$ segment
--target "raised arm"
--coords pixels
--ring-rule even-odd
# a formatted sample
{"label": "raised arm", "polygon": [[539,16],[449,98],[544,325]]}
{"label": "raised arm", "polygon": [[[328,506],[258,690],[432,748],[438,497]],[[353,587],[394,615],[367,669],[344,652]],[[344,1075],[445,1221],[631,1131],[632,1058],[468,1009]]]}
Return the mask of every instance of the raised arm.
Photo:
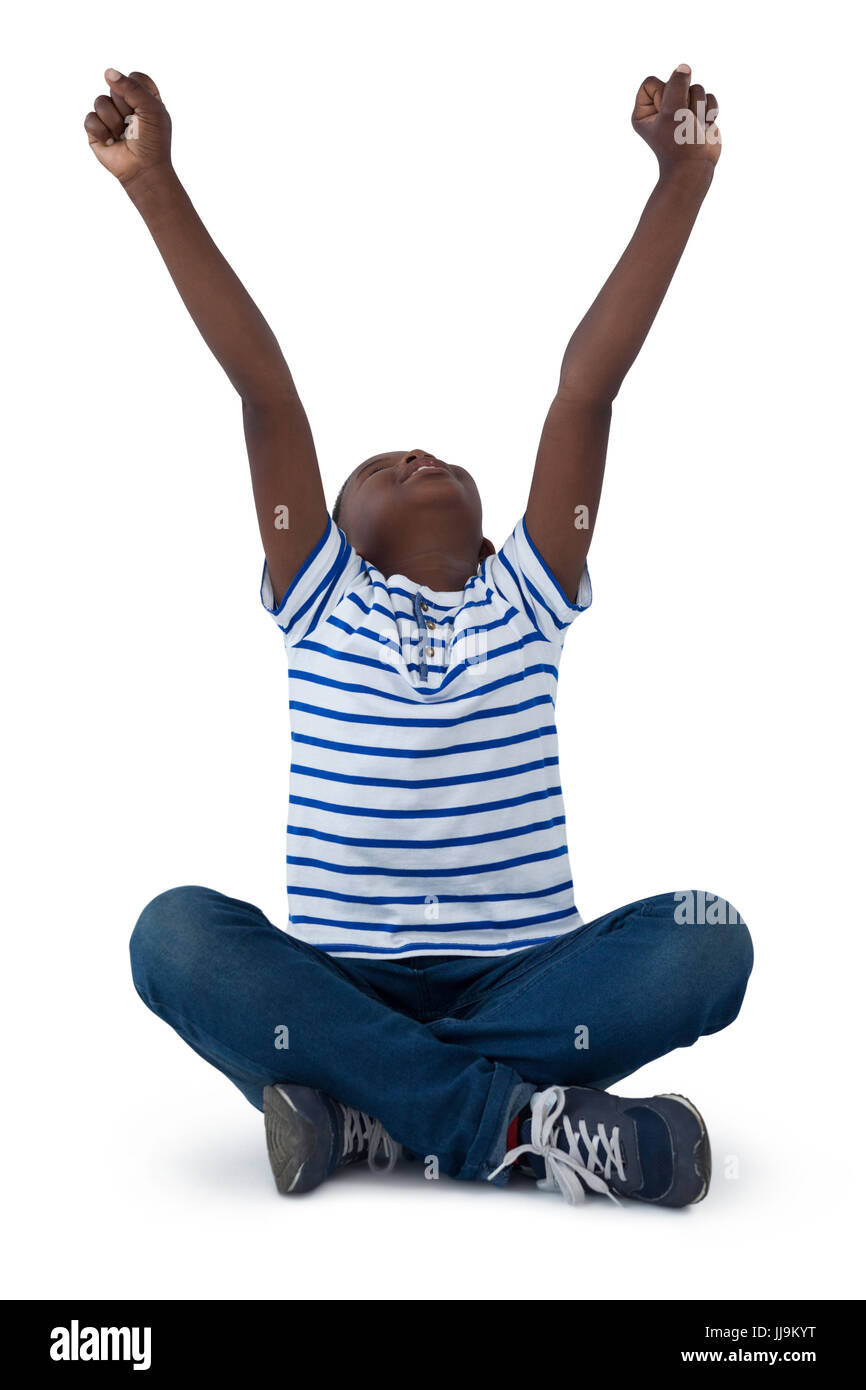
{"label": "raised arm", "polygon": [[98,96],[84,123],[90,145],[99,162],[117,178],[144,220],[194,322],[242,400],[243,422],[260,531],[277,603],[325,528],[327,511],[311,429],[279,345],[265,319],[209,235],[171,163],[171,120],[154,81],[142,72],[124,76],[108,68],[105,75],[112,96]]}
{"label": "raised arm", "polygon": [[543,428],[526,513],[528,533],[570,600],[574,601],[594,528],[602,484],[613,400],[646,337],[667,290],[711,182],[721,145],[715,121],[717,101],[700,86],[690,84],[690,69],[682,64],[665,84],[653,76],[646,79],[638,93],[631,123],[658,157],[659,177],[629,244],[600,293],[572,335],[563,358],[558,387]]}

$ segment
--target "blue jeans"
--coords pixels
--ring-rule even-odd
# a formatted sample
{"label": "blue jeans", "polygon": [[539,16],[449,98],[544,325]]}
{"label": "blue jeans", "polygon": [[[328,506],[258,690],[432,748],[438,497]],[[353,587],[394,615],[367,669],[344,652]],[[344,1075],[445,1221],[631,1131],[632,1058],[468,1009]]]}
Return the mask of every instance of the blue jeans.
{"label": "blue jeans", "polygon": [[725,900],[712,898],[720,924],[683,923],[682,895],[667,894],[632,903],[543,945],[495,958],[427,957],[396,961],[334,958],[272,926],[258,907],[193,885],[164,892],[144,908],[130,942],[134,986],[145,1003],[207,1061],[220,1069],[260,1111],[263,1086],[281,1081],[310,1085],[374,1117],[414,1156],[438,1159],[439,1171],[461,1179],[484,1179],[504,1156],[508,1124],[535,1090],[553,1084],[606,1088],[653,1059],[726,1027],[740,1010],[754,955],[748,930]]}

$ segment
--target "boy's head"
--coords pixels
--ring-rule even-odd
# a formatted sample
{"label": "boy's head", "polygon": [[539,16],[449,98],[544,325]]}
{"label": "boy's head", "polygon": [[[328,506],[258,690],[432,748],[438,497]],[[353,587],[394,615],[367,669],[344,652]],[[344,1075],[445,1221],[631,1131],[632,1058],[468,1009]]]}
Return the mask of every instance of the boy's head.
{"label": "boy's head", "polygon": [[331,514],[357,552],[387,576],[397,572],[435,589],[456,589],[475,573],[479,562],[495,549],[483,536],[481,502],[474,480],[465,469],[444,463],[425,450],[383,452],[366,460],[351,473],[340,490]]}

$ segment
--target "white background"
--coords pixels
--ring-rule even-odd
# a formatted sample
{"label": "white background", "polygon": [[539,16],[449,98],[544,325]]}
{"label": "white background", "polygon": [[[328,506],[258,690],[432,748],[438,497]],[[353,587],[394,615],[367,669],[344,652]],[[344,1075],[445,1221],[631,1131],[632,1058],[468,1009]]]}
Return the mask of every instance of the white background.
{"label": "white background", "polygon": [[[46,3],[7,26],[4,88],[7,388],[2,560],[5,603],[4,1164],[6,1278],[11,1296],[542,1298],[858,1296],[863,992],[860,782],[862,471],[858,51],[854,6],[442,3],[151,4],[104,11]],[[523,510],[538,437],[568,337],[623,248],[654,181],[654,160],[628,124],[638,83],[685,60],[720,100],[724,150],[714,185],[658,321],[616,404],[606,487],[590,564],[596,601],[569,633],[558,717],[574,879],[585,919],[652,892],[700,886],[731,898],[752,928],[757,961],[742,1013],[733,1028],[650,1065],[618,1090],[685,1092],[707,1116],[717,1169],[708,1201],[681,1214],[590,1201],[577,1211],[521,1182],[504,1190],[355,1171],[295,1203],[273,1191],[259,1113],[140,1004],[128,973],[128,937],[141,907],[161,889],[192,881],[253,901],[285,925],[284,838],[288,748],[284,651],[257,597],[262,558],[249,489],[239,401],[197,334],[132,203],[90,152],[82,126],[109,65],[153,75],[174,119],[174,162],[207,226],[275,328],[309,413],[330,499],[352,466],[375,451],[420,445],[476,474],[490,537],[500,544]]]}

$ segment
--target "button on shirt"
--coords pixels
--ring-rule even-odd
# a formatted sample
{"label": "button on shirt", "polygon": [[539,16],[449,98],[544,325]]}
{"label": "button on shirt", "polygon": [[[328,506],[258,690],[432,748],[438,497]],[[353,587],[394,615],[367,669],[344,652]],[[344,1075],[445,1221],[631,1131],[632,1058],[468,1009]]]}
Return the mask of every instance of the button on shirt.
{"label": "button on shirt", "polygon": [[260,596],[283,633],[289,666],[289,705],[292,730],[287,855],[290,934],[337,956],[399,959],[415,955],[504,955],[551,939],[580,925],[569,864],[554,715],[558,667],[564,635],[574,617],[592,603],[588,571],[582,575],[576,604],[569,600],[541,558],[522,518],[500,550],[486,559],[460,592],[437,592],[399,573],[386,577],[356,552],[332,519],[277,608],[266,566]]}

